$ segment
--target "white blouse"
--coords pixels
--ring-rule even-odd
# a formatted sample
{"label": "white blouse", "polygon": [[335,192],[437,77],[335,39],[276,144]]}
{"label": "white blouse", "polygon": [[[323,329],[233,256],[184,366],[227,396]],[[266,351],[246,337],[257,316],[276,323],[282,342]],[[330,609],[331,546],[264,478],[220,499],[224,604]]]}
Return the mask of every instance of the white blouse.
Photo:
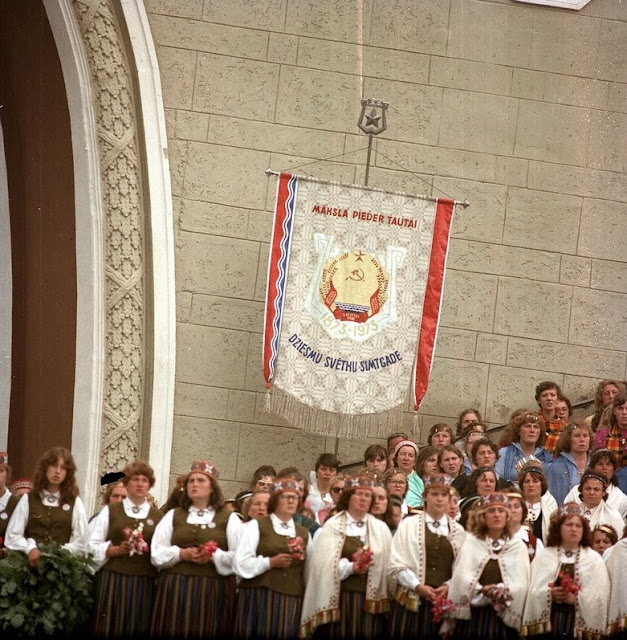
{"label": "white blouse", "polygon": [[[29,494],[24,494],[20,499],[9,521],[5,535],[5,545],[8,549],[20,551],[27,554],[38,546],[33,538],[26,538],[24,534],[29,518]],[[85,507],[80,497],[76,497],[72,514],[70,541],[61,547],[77,555],[85,555],[87,551],[88,537],[88,522]],[[61,505],[59,492],[51,493],[44,490],[40,494],[44,505],[53,508],[61,508],[68,511],[70,506],[66,504]]]}
{"label": "white blouse", "polygon": [[[175,566],[180,560],[180,546],[170,544],[174,529],[173,522],[174,508],[163,517],[157,525],[151,541],[151,561],[154,566],[161,570]],[[228,552],[218,548],[211,557],[218,574],[225,576],[233,574],[233,560],[236,548],[240,539],[242,523],[237,514],[232,513],[229,517],[226,530],[228,546]],[[215,509],[211,507],[207,509],[199,510],[190,505],[186,522],[190,524],[204,526],[214,528]]]}

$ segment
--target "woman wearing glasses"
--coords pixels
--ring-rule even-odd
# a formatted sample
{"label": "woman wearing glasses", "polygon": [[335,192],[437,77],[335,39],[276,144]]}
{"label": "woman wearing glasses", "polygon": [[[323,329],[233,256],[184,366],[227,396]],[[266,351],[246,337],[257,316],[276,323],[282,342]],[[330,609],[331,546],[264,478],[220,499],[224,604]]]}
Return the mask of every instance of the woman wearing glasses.
{"label": "woman wearing glasses", "polygon": [[316,535],[316,541],[309,570],[301,620],[300,637],[309,637],[317,628],[324,638],[378,638],[384,636],[388,605],[386,569],[388,565],[391,540],[391,534],[387,524],[368,513],[372,503],[374,481],[369,475],[347,477],[346,486],[338,505],[339,513],[329,519]]}
{"label": "woman wearing glasses", "polygon": [[235,620],[235,636],[239,638],[276,638],[283,639],[296,638],[300,620],[302,601],[305,585],[305,568],[309,560],[312,548],[311,538],[306,528],[294,522],[294,516],[301,506],[303,493],[298,482],[293,479],[280,477],[275,480],[268,507],[269,515],[247,523],[235,555],[234,565],[236,574],[241,578],[239,585],[239,596]]}
{"label": "woman wearing glasses", "polygon": [[322,508],[317,515],[320,525],[324,524],[327,518],[336,513],[337,505],[344,490],[346,477],[342,474],[338,474],[331,482],[330,487],[330,494],[334,505]]}

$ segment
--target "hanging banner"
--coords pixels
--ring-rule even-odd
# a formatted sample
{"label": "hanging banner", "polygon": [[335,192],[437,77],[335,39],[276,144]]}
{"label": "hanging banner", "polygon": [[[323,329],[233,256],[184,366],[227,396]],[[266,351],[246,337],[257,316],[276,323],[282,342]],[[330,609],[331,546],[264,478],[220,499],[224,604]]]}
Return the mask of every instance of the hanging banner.
{"label": "hanging banner", "polygon": [[454,200],[420,197],[282,173],[279,177],[267,283],[263,354],[264,375],[269,389],[268,409],[307,431],[329,435],[385,437],[391,429],[399,428],[410,382],[416,411],[426,391],[438,324],[449,236],[454,208]]}

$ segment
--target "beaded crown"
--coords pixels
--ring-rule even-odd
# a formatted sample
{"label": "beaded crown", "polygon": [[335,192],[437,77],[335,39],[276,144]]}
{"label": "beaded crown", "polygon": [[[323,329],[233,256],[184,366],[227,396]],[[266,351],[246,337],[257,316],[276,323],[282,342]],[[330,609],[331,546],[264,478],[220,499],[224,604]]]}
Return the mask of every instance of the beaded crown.
{"label": "beaded crown", "polygon": [[219,477],[219,472],[217,467],[209,462],[205,460],[197,460],[192,462],[190,470],[190,473],[195,472],[202,473],[212,478],[217,481]]}

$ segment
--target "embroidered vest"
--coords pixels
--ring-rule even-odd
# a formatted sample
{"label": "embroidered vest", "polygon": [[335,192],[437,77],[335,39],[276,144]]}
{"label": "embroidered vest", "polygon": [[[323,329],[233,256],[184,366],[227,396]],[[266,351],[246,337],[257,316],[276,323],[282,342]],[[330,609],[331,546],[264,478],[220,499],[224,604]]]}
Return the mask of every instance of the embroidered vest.
{"label": "embroidered vest", "polygon": [[[304,591],[304,560],[294,560],[288,568],[276,568],[270,569],[252,579],[244,579],[240,581],[240,588],[247,588],[265,587],[269,589],[286,595],[303,597]],[[280,553],[289,553],[287,542],[291,538],[276,533],[269,515],[258,520],[260,536],[259,543],[257,547],[257,554],[266,557],[271,557]],[[295,523],[296,535],[302,538],[304,548],[308,540],[308,529]]]}
{"label": "embroidered vest", "polygon": [[[155,529],[156,525],[163,516],[159,510],[152,505],[146,519],[138,519],[127,516],[122,503],[120,502],[109,505],[109,520],[108,539],[116,546],[125,540],[124,528],[136,529],[141,521],[144,524],[142,534],[145,541],[149,545]],[[148,553],[113,557],[109,559],[102,569],[126,575],[157,576],[157,569],[150,563],[150,551]]]}
{"label": "embroidered vest", "polygon": [[[173,531],[171,544],[181,548],[196,547],[210,540],[216,541],[220,549],[228,552],[228,544],[226,532],[227,523],[231,512],[224,508],[217,511],[212,522],[213,526],[191,524],[187,522],[189,512],[185,509],[179,507],[174,510],[173,519]],[[212,562],[201,565],[191,562],[181,561],[168,570],[170,573],[218,578],[220,575]]]}

